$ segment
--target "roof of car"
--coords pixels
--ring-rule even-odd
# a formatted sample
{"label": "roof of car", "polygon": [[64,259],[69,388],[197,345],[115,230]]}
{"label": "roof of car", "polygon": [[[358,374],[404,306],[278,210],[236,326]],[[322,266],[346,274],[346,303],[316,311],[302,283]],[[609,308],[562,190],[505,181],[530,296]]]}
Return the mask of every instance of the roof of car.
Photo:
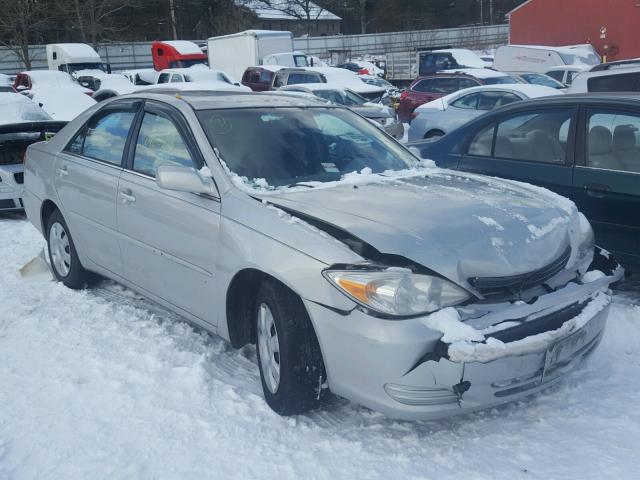
{"label": "roof of car", "polygon": [[482,79],[500,77],[508,77],[509,75],[505,73],[485,68],[480,68],[476,69],[467,69],[445,70],[438,71],[427,75],[418,76],[414,81],[436,77],[469,77],[478,79]]}
{"label": "roof of car", "polygon": [[640,94],[631,92],[629,93],[592,93],[562,94],[553,96],[543,97],[525,100],[506,105],[497,110],[502,112],[512,109],[519,109],[530,105],[543,106],[577,104],[598,104],[607,103],[613,105],[628,106],[630,103],[640,107]]}

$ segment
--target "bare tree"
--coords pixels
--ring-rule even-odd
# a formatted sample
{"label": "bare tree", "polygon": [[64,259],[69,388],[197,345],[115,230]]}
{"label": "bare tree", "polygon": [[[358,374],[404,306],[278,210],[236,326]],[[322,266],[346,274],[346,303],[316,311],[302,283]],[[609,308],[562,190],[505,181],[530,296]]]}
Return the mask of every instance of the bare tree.
{"label": "bare tree", "polygon": [[305,24],[307,33],[311,33],[311,25],[321,17],[327,11],[317,4],[310,0],[246,0],[242,3],[249,8],[267,8],[283,14],[290,17],[301,21]]}
{"label": "bare tree", "polygon": [[0,0],[0,44],[10,48],[23,62],[27,70],[31,69],[33,59],[28,45],[37,43],[40,39],[44,28],[49,18],[47,14],[48,6],[43,0]]}
{"label": "bare tree", "polygon": [[127,8],[131,10],[141,8],[144,0],[57,0],[58,8],[63,12],[67,13],[63,20],[71,24],[78,33],[78,39],[84,43],[91,43],[95,49],[101,40],[111,40],[120,36],[119,34],[127,29],[128,23],[125,14]]}

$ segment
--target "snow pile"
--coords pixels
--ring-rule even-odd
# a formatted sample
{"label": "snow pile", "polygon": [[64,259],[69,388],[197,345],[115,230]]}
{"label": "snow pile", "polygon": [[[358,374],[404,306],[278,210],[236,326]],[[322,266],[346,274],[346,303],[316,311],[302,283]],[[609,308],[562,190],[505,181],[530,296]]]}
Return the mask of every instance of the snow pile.
{"label": "snow pile", "polygon": [[471,479],[636,480],[640,466],[637,446],[640,442],[640,375],[640,307],[626,303],[640,303],[640,282],[624,303],[614,303],[603,341],[587,363],[557,386],[524,401],[462,417],[430,422],[398,422],[335,397],[321,411],[283,419],[267,408],[261,391],[254,347],[235,350],[218,338],[195,330],[177,316],[108,281],[89,291],[72,291],[55,282],[32,284],[21,279],[18,269],[37,254],[44,243],[39,233],[25,221],[6,214],[0,221],[0,272],[2,313],[0,320],[0,479],[155,479],[203,478],[276,480],[303,478],[319,480],[352,479]]}
{"label": "snow pile", "polygon": [[531,224],[526,228],[532,233],[534,238],[540,238],[548,234],[556,229],[560,225],[569,223],[570,219],[569,217],[556,217],[551,219],[547,224],[541,227],[537,227]]}
{"label": "snow pile", "polygon": [[501,231],[505,228],[497,222],[497,221],[492,218],[485,217],[474,215],[475,219],[476,218],[483,223],[488,226],[495,227],[496,229]]}
{"label": "snow pile", "polygon": [[424,318],[421,322],[430,329],[443,333],[441,340],[446,343],[463,342],[482,342],[485,338],[483,334],[469,325],[461,322],[457,310],[451,307],[447,307]]}

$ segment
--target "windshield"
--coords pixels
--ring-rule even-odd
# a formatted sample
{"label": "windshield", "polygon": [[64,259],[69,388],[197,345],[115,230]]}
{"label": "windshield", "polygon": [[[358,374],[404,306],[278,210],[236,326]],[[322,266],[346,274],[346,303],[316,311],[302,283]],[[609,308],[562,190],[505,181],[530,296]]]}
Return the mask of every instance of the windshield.
{"label": "windshield", "polygon": [[104,71],[104,67],[102,63],[71,63],[67,65],[67,69],[70,74],[77,71],[86,70],[99,70]]}
{"label": "windshield", "polygon": [[566,88],[563,84],[552,78],[546,75],[531,73],[533,74],[522,74],[521,76],[526,82],[530,84],[546,86],[558,89]]}
{"label": "windshield", "polygon": [[506,75],[505,76],[491,77],[490,77],[483,79],[484,84],[488,85],[497,84],[516,84],[521,82],[510,76]]}
{"label": "windshield", "polygon": [[412,154],[369,122],[348,110],[339,108],[308,108],[285,107],[279,108],[223,109],[199,111],[197,115],[210,142],[231,171],[252,183],[264,186],[263,178],[271,186],[277,187],[303,182],[317,181],[322,182],[339,180],[344,174],[370,168],[373,173],[379,173],[389,170],[404,170],[414,165],[416,161]]}
{"label": "windshield", "polygon": [[343,91],[335,90],[317,90],[313,93],[319,97],[339,105],[349,106],[353,106],[362,105],[368,101],[359,95],[352,92],[348,90]]}
{"label": "windshield", "polygon": [[207,59],[182,59],[178,60],[169,62],[169,68],[188,68],[193,66],[202,64],[207,65]]}

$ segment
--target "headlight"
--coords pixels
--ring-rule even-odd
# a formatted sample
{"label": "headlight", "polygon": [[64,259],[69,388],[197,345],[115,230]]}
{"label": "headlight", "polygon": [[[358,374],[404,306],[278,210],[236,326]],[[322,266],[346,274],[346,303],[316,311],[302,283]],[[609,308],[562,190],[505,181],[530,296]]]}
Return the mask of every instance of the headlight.
{"label": "headlight", "polygon": [[358,303],[377,312],[394,316],[409,316],[432,312],[448,306],[456,305],[470,298],[470,294],[466,291],[446,280],[430,275],[415,274],[408,269],[400,268],[389,268],[378,270],[324,270],[323,275],[342,292]]}

